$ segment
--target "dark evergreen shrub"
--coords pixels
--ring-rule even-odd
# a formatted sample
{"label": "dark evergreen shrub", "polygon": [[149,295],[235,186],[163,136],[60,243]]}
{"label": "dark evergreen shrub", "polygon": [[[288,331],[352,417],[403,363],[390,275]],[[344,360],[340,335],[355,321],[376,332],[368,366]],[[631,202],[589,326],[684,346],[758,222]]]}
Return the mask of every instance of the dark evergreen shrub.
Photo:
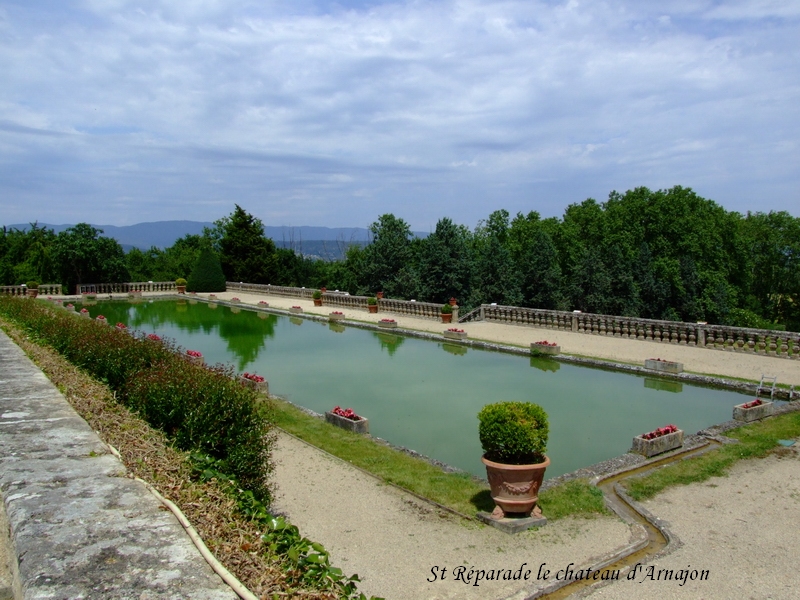
{"label": "dark evergreen shrub", "polygon": [[484,406],[478,415],[480,442],[488,460],[508,464],[536,464],[544,461],[549,430],[547,414],[541,406],[526,402],[501,402]]}
{"label": "dark evergreen shrub", "polygon": [[204,249],[201,252],[197,262],[188,279],[187,286],[187,290],[191,292],[222,292],[226,290],[226,281],[218,256],[210,249]]}

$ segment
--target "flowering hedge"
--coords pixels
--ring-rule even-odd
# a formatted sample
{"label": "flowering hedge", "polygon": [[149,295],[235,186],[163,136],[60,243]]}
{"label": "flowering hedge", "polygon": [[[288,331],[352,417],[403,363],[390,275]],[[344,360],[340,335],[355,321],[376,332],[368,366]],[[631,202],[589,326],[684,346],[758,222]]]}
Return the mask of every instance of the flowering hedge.
{"label": "flowering hedge", "polygon": [[271,425],[265,404],[259,402],[255,392],[238,384],[231,369],[224,367],[204,367],[184,360],[173,342],[139,335],[134,336],[41,304],[10,296],[1,296],[0,312],[28,331],[31,336],[52,347],[75,365],[82,368],[115,391],[119,401],[137,412],[153,426],[165,431],[181,449],[201,451],[225,464],[229,473],[235,475],[241,486],[266,503],[271,499],[267,478],[271,469],[270,456],[272,442]]}

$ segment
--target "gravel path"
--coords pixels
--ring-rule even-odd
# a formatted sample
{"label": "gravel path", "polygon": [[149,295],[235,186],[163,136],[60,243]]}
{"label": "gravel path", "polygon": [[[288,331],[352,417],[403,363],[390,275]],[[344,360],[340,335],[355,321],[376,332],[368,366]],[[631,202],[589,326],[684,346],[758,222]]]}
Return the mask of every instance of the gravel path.
{"label": "gravel path", "polygon": [[[671,529],[684,544],[679,549],[653,563],[653,579],[649,577],[648,565],[638,572],[632,581],[624,580],[598,590],[590,596],[593,600],[636,600],[655,596],[660,599],[739,598],[795,599],[800,597],[800,538],[798,527],[800,520],[800,452],[793,447],[779,450],[767,459],[743,461],[733,467],[728,477],[711,479],[706,482],[668,489],[643,505],[651,512],[669,523]],[[707,581],[674,581],[656,580],[659,570],[708,571]]]}
{"label": "gravel path", "polygon": [[[446,598],[523,599],[537,588],[536,577],[540,564],[553,573],[573,563],[573,569],[592,564],[598,557],[627,545],[636,532],[612,516],[588,520],[567,519],[512,537],[493,529],[455,518],[289,436],[281,436],[275,455],[277,463],[275,479],[279,486],[276,504],[309,538],[322,542],[331,553],[333,564],[362,577],[361,591],[391,599],[442,599]],[[588,593],[596,598],[800,598],[800,534],[800,457],[793,447],[766,459],[738,463],[728,478],[715,478],[704,483],[672,488],[644,504],[647,509],[668,523],[683,545],[637,572],[634,582],[621,581]],[[541,339],[556,340],[564,353],[638,364],[653,356],[683,362],[688,372],[758,380],[762,373],[778,376],[778,382],[800,386],[800,361],[770,357],[492,323],[478,322],[461,325],[473,338],[523,347]],[[523,564],[532,570],[529,581],[482,581],[478,587],[454,580],[454,569],[464,565],[463,577],[473,570],[516,570]],[[219,295],[221,300],[236,295],[251,305],[264,298],[276,309],[301,304],[306,312],[327,316],[331,307],[315,308],[310,301],[231,292]],[[448,327],[436,321],[393,315],[402,327],[438,333]],[[708,572],[706,581],[657,581],[659,569],[672,570],[674,578],[682,570]],[[341,309],[348,319],[376,322],[387,314],[371,315],[363,311]],[[435,566],[447,568],[445,580],[428,581]],[[651,564],[655,568],[652,578],[646,577]]]}
{"label": "gravel path", "polygon": [[[417,600],[506,598],[521,592],[522,599],[537,588],[537,570],[543,562],[550,570],[565,569],[569,563],[592,564],[594,558],[626,545],[632,536],[628,526],[615,517],[559,520],[539,530],[511,536],[493,528],[460,519],[392,486],[386,485],[346,463],[288,435],[281,435],[274,454],[276,465],[274,479],[279,487],[274,507],[297,525],[304,536],[323,544],[331,554],[333,563],[348,573],[357,573],[361,578],[360,591],[392,600]],[[471,570],[518,570],[532,570],[527,581],[483,581],[477,586],[463,582]],[[446,567],[445,580],[430,581],[433,567]],[[465,567],[462,580],[456,581],[452,572],[460,566]]]}

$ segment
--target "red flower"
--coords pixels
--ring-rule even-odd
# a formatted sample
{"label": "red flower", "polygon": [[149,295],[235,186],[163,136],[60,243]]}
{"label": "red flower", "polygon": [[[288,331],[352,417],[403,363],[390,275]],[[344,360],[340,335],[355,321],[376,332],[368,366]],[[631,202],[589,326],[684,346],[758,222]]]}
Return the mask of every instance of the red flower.
{"label": "red flower", "polygon": [[161,341],[162,338],[159,336],[155,334],[149,334],[148,336],[147,334],[147,339],[154,341]]}
{"label": "red flower", "polygon": [[127,327],[124,323],[118,322],[116,325],[117,328],[120,329],[127,329]]}
{"label": "red flower", "polygon": [[253,374],[246,372],[245,371],[242,375],[244,378],[257,383],[261,383],[265,381],[265,378],[254,373]]}
{"label": "red flower", "polygon": [[199,351],[193,350],[187,350],[186,353],[188,356],[195,357],[199,357],[197,358],[204,356]]}
{"label": "red flower", "polygon": [[358,416],[351,408],[342,409],[337,405],[331,412],[339,416],[355,421],[361,420],[362,417]]}
{"label": "red flower", "polygon": [[641,435],[642,438],[649,440],[655,439],[662,436],[678,431],[677,426],[670,424],[663,427],[659,428],[655,430]]}
{"label": "red flower", "polygon": [[743,405],[742,407],[743,409],[747,409],[759,406],[763,404],[763,402],[760,398],[756,398],[756,399]]}

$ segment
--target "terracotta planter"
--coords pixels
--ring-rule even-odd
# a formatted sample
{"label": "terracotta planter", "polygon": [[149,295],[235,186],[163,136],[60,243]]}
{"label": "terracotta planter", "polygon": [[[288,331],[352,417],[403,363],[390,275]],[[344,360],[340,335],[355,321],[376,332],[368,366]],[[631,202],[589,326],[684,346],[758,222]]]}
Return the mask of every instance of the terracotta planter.
{"label": "terracotta planter", "polygon": [[532,354],[557,355],[561,353],[561,349],[559,345],[553,346],[534,343],[531,343],[530,348]]}
{"label": "terracotta planter", "polygon": [[31,298],[36,298],[38,295],[38,289],[36,288],[28,288],[27,291],[27,296]]}
{"label": "terracotta planter", "polygon": [[186,292],[186,286],[177,286],[176,285],[178,294],[185,294]]}
{"label": "terracotta planter", "polygon": [[457,302],[456,298],[452,297],[451,297],[449,301],[450,306],[456,306]]}
{"label": "terracotta planter", "polygon": [[452,313],[441,313],[442,324],[443,323],[451,323],[452,321]]}
{"label": "terracotta planter", "polygon": [[377,313],[378,311],[378,306],[376,305],[367,305],[370,313]]}
{"label": "terracotta planter", "polygon": [[319,307],[322,306],[322,300],[321,298],[319,299],[313,299],[313,302],[315,307]]}
{"label": "terracotta planter", "polygon": [[663,372],[675,374],[682,373],[683,371],[683,364],[678,362],[652,359],[645,359],[645,368],[659,372]]}
{"label": "terracotta planter", "polygon": [[325,414],[326,422],[338,427],[357,433],[364,434],[369,434],[369,419],[362,417],[356,421],[341,416],[328,411]]}
{"label": "terracotta planter", "polygon": [[381,299],[384,297],[384,293],[381,291],[376,293],[376,298]]}
{"label": "terracotta planter", "polygon": [[636,436],[633,440],[631,452],[641,454],[648,458],[683,446],[684,430],[677,430],[677,431],[648,440],[640,436]]}
{"label": "terracotta planter", "polygon": [[745,404],[749,403],[745,403],[735,406],[733,410],[733,419],[742,422],[750,422],[762,419],[773,414],[774,406],[773,402],[767,401],[762,401],[762,404],[749,408],[744,408]]}
{"label": "terracotta planter", "polygon": [[509,514],[516,516],[530,516],[531,512],[536,506],[538,499],[538,492],[541,486],[547,466],[550,464],[550,459],[545,456],[545,460],[539,464],[517,465],[498,463],[489,460],[484,456],[482,460],[486,467],[488,480],[490,485],[492,498],[497,506],[492,516],[496,518],[501,518]]}

